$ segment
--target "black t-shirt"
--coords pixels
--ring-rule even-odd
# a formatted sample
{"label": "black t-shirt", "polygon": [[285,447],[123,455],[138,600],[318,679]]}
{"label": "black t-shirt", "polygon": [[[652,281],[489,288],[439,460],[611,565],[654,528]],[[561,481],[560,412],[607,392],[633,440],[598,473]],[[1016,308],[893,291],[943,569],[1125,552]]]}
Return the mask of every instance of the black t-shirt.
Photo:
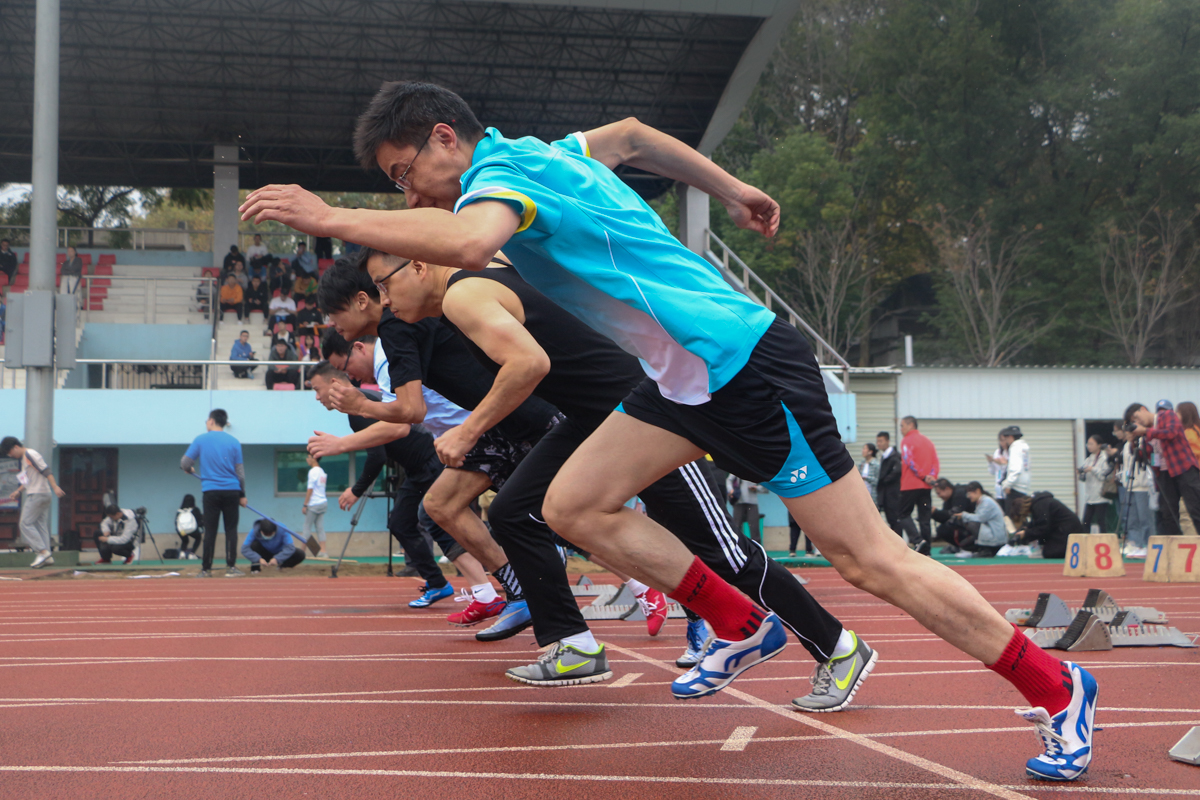
{"label": "black t-shirt", "polygon": [[[438,319],[429,318],[412,325],[395,317],[388,308],[384,310],[376,330],[388,363],[389,376],[393,392],[411,381],[418,380],[425,386],[468,411],[475,409],[491,389],[493,378],[474,357],[459,337]],[[529,398],[494,428],[512,441],[537,441],[545,434],[557,410],[548,403],[537,398]]]}
{"label": "black t-shirt", "polygon": [[[503,284],[515,293],[523,305],[526,329],[546,352],[551,362],[550,370],[534,391],[534,395],[552,403],[570,418],[584,424],[598,425],[646,376],[637,359],[619,348],[615,343],[563,309],[523,280],[513,267],[491,267],[477,272],[460,270],[449,277],[448,288],[461,280],[490,279]],[[466,337],[446,318],[442,323],[457,332],[465,345],[487,370],[495,374],[501,369],[480,347]]]}
{"label": "black t-shirt", "polygon": [[[354,490],[355,494],[361,496],[374,482],[387,459],[394,461],[403,468],[407,477],[417,483],[431,484],[440,473],[441,467],[430,432],[421,425],[412,425],[408,436],[368,450],[366,462],[360,471]],[[352,431],[358,432],[374,424],[376,420],[348,414],[347,419]],[[378,402],[383,398],[380,393],[368,390],[360,390],[368,399]]]}
{"label": "black t-shirt", "polygon": [[16,254],[13,250],[0,252],[0,270],[7,272],[16,270],[17,266],[17,261]]}

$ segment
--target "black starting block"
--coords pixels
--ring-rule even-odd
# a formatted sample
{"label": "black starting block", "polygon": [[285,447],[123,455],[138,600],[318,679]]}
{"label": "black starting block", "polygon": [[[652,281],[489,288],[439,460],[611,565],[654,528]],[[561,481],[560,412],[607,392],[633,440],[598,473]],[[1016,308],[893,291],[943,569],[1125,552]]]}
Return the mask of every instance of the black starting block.
{"label": "black starting block", "polygon": [[1071,625],[1081,611],[1089,611],[1108,625],[1127,626],[1145,624],[1165,624],[1167,620],[1166,614],[1154,608],[1138,607],[1122,608],[1104,589],[1089,589],[1081,608],[1071,608],[1057,595],[1050,593],[1040,593],[1033,609],[1009,609],[1004,616],[1010,623],[1020,626],[1042,628],[1066,627]]}
{"label": "black starting block", "polygon": [[1200,726],[1192,728],[1168,753],[1171,759],[1195,765],[1200,765]]}
{"label": "black starting block", "polygon": [[1025,631],[1025,635],[1042,648],[1072,651],[1095,651],[1110,650],[1116,647],[1141,646],[1170,646],[1190,648],[1197,646],[1195,641],[1176,628],[1151,624],[1106,624],[1100,617],[1088,610],[1080,610],[1067,627],[1052,627],[1030,628]]}

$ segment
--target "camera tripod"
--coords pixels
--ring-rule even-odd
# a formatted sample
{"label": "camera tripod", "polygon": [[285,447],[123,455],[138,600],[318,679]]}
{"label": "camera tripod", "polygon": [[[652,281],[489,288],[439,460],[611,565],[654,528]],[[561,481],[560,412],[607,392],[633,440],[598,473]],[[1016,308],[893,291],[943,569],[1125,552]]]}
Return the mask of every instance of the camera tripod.
{"label": "camera tripod", "polygon": [[[138,507],[134,512],[138,527],[137,533],[134,538],[142,546],[148,539],[156,551],[160,564],[165,564],[161,552],[157,546],[149,527],[148,520],[145,507]],[[140,546],[139,546],[137,563],[142,563]]]}
{"label": "camera tripod", "polygon": [[[374,497],[383,497],[387,499],[386,519],[390,521],[395,488],[398,483],[398,476],[392,462],[388,461],[386,468],[384,491],[367,490],[357,501],[357,506],[351,520],[350,530],[344,543],[336,563],[331,569],[331,578],[336,578],[351,539],[359,522],[368,500]],[[393,577],[391,534],[389,529],[387,538],[388,554],[387,577]]]}

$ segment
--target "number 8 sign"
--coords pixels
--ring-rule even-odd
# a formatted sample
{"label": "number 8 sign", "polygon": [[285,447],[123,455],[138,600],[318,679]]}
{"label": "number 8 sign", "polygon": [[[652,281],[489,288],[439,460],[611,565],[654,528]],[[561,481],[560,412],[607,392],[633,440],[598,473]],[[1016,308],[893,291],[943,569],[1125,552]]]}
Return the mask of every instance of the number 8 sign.
{"label": "number 8 sign", "polygon": [[1119,577],[1125,574],[1118,538],[1115,534],[1071,534],[1068,540],[1067,556],[1064,565],[1063,576],[1080,577]]}

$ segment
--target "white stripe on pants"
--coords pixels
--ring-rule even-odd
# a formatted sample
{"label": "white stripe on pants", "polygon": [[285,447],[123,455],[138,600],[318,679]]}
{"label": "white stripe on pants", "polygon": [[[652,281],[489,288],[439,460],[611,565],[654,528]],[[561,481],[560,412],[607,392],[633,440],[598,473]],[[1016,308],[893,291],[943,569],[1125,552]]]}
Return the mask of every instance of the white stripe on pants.
{"label": "white stripe on pants", "polygon": [[303,533],[306,537],[315,529],[317,541],[324,544],[326,540],[326,536],[323,522],[324,516],[327,510],[327,503],[314,506],[310,504],[306,513]]}
{"label": "white stripe on pants", "polygon": [[36,552],[46,551],[50,549],[50,529],[49,531],[51,493],[25,494],[22,504],[19,525],[21,536],[32,549]]}

